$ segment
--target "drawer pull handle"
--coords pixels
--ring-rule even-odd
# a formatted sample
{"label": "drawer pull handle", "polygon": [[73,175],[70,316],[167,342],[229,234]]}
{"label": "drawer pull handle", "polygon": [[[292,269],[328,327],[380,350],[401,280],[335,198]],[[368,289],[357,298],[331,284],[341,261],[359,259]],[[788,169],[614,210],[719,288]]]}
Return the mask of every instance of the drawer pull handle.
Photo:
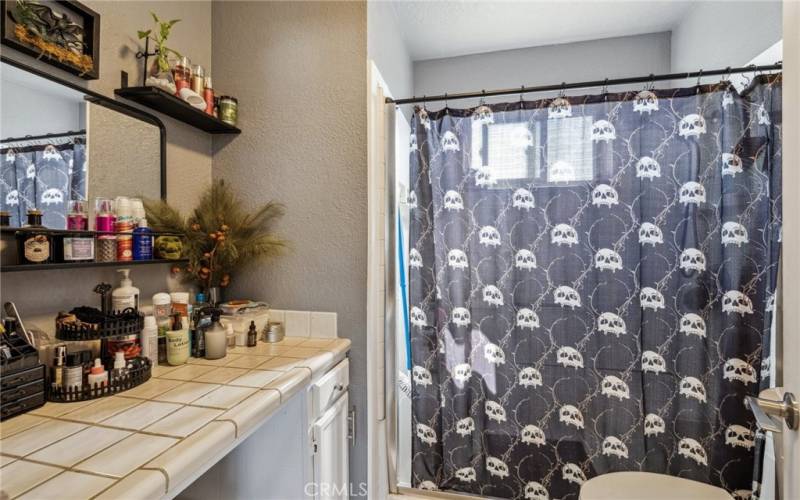
{"label": "drawer pull handle", "polygon": [[334,391],[340,391],[344,390],[344,386],[341,384],[336,384],[334,387]]}

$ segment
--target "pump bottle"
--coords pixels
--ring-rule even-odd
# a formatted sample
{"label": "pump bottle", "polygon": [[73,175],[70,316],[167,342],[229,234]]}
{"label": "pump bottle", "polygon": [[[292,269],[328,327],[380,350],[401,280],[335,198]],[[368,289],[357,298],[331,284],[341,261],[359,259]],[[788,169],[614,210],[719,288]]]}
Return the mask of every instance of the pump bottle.
{"label": "pump bottle", "polygon": [[121,273],[122,277],[120,281],[120,286],[116,288],[112,291],[112,309],[118,312],[128,308],[133,308],[138,310],[139,302],[139,289],[133,286],[132,280],[129,278],[130,269],[120,269],[116,271]]}

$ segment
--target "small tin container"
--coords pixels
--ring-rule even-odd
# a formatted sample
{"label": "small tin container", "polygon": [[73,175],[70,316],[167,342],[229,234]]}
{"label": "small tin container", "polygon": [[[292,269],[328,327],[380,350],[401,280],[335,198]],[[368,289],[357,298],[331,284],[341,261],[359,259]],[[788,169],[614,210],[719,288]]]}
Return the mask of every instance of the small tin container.
{"label": "small tin container", "polygon": [[283,324],[280,322],[270,322],[264,329],[264,341],[269,343],[273,343],[280,342],[285,336]]}

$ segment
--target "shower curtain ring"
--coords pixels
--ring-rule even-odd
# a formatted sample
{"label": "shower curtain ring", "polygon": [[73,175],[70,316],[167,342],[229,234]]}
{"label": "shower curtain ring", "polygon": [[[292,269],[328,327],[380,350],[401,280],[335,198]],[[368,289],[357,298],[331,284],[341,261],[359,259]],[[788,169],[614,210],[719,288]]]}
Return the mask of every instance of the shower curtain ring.
{"label": "shower curtain ring", "polygon": [[604,101],[608,99],[608,83],[609,79],[607,78],[605,78],[601,93],[604,97]]}
{"label": "shower curtain ring", "polygon": [[523,85],[521,85],[520,96],[520,103],[522,103],[524,102],[523,93],[524,95],[525,86]]}
{"label": "shower curtain ring", "polygon": [[649,81],[646,85],[644,89],[652,91],[655,87],[655,82],[654,80],[655,76],[653,73],[649,73]]}
{"label": "shower curtain ring", "polygon": [[560,99],[565,97],[565,91],[566,83],[564,82],[562,82],[561,87],[559,94]]}
{"label": "shower curtain ring", "polygon": [[445,105],[445,109],[446,111],[449,107],[448,100],[448,94],[446,93],[444,95]]}

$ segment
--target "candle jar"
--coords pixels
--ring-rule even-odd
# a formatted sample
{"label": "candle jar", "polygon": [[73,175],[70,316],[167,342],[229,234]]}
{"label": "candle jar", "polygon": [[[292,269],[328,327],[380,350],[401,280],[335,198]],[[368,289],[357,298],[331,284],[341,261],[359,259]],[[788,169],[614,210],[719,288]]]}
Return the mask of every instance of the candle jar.
{"label": "candle jar", "polygon": [[42,213],[37,209],[29,209],[27,213],[27,223],[25,228],[17,233],[18,245],[18,252],[20,263],[25,264],[43,264],[53,262],[53,244],[51,236],[45,231],[37,230],[38,229],[44,229],[42,222]]}
{"label": "candle jar", "polygon": [[236,126],[238,118],[238,101],[235,97],[227,96],[220,96],[219,101],[219,119],[232,126]]}

